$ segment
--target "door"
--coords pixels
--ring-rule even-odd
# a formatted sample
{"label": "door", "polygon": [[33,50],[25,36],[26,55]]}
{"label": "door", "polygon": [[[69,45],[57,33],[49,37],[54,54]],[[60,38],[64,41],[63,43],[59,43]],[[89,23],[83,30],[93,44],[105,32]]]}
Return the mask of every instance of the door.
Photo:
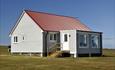
{"label": "door", "polygon": [[69,50],[69,34],[68,33],[64,33],[63,35],[62,33],[62,50]]}

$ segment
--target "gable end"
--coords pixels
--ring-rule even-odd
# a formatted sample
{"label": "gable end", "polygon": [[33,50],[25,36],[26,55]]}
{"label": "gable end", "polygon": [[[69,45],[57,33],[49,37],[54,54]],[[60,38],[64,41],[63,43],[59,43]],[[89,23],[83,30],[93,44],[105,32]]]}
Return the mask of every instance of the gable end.
{"label": "gable end", "polygon": [[[22,15],[17,19],[16,23],[11,30],[10,34],[9,32],[9,38],[11,36],[20,22],[20,21],[24,15],[25,13],[36,23],[34,19],[27,13],[24,11],[20,14]],[[37,25],[43,30],[38,24]]]}

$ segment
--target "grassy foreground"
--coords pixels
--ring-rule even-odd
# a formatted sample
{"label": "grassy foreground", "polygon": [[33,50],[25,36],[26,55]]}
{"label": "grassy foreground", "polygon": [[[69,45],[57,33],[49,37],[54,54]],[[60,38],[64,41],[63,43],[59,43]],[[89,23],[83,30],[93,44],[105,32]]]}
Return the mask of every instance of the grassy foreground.
{"label": "grassy foreground", "polygon": [[71,58],[47,58],[45,57],[43,58],[35,56],[14,56],[10,55],[7,51],[7,48],[6,47],[2,47],[1,45],[0,50],[0,70],[115,70],[115,50],[109,49],[103,50],[104,54],[104,56],[102,57],[87,57]]}

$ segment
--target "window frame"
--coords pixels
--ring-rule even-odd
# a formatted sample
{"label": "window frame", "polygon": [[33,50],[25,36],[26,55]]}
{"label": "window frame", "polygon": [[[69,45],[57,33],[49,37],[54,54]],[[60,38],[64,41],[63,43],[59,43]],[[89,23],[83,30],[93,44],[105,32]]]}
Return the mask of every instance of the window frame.
{"label": "window frame", "polygon": [[64,42],[68,42],[68,34],[64,34]]}
{"label": "window frame", "polygon": [[54,39],[56,42],[57,38],[57,34],[54,34]]}
{"label": "window frame", "polygon": [[[95,34],[91,34],[91,38],[90,36],[91,40],[90,38],[91,42],[91,48],[99,48],[100,40],[99,35]],[[97,36],[97,40],[98,38],[97,42],[98,41],[97,47],[94,47],[92,44],[92,36]]]}
{"label": "window frame", "polygon": [[51,34],[50,33],[49,38],[50,41],[53,40],[53,34]]}
{"label": "window frame", "polygon": [[55,33],[50,33],[49,36],[49,40],[50,42],[54,42],[57,41],[57,34]]}
{"label": "window frame", "polygon": [[[79,48],[88,48],[88,35],[84,33],[80,33],[78,36],[79,40],[78,38],[78,42]],[[80,37],[81,35],[85,35],[85,38],[86,46],[80,46],[80,39],[81,41]]]}
{"label": "window frame", "polygon": [[18,36],[13,36],[13,43],[18,43],[19,41]]}
{"label": "window frame", "polygon": [[22,36],[22,41],[25,41],[25,36]]}

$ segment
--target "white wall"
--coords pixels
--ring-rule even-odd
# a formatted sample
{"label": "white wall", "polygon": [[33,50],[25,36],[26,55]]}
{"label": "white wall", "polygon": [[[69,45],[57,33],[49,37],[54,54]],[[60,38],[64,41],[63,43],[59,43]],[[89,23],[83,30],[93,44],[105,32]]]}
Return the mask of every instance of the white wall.
{"label": "white wall", "polygon": [[[70,54],[74,54],[74,57],[76,57],[77,52],[76,43],[76,39],[77,41],[76,36],[76,30],[61,30],[60,32],[60,38],[62,38],[61,35],[64,33],[68,33],[70,35],[69,40],[69,48]],[[62,43],[62,39],[60,39],[61,41],[60,42]]]}
{"label": "white wall", "polygon": [[[43,37],[42,32],[43,32],[41,28],[27,15],[29,14],[24,13],[24,14],[21,19],[18,25],[15,30],[11,36],[11,50],[12,54],[14,52],[41,52],[39,53],[43,52],[43,40],[42,35]],[[18,36],[18,43],[13,43],[13,38],[14,36]],[[23,37],[24,35],[24,39],[23,41]]]}

